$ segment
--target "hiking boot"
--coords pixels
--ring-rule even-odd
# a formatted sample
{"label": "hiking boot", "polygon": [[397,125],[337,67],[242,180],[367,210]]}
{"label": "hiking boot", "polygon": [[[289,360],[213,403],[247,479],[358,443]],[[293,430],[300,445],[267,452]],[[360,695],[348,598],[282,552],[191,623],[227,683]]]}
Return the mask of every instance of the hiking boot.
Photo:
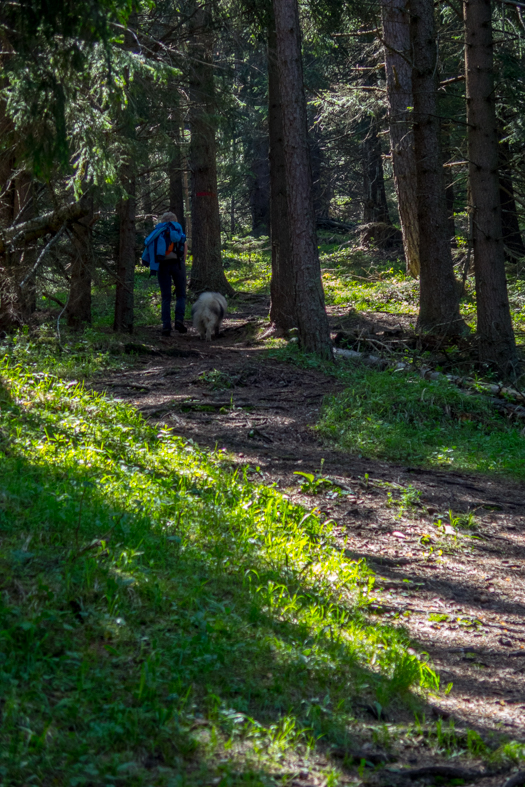
{"label": "hiking boot", "polygon": [[162,329],[161,335],[164,337],[169,337],[171,334],[171,327],[166,327]]}
{"label": "hiking boot", "polygon": [[179,321],[175,321],[175,328],[179,333],[183,334],[187,333],[188,330],[184,323]]}

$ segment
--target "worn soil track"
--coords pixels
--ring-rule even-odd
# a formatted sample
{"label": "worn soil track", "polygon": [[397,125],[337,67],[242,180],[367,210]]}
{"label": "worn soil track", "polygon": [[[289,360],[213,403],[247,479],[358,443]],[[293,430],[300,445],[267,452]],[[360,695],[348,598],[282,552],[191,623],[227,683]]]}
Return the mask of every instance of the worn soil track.
{"label": "worn soil track", "polygon": [[[513,739],[525,739],[525,493],[519,484],[500,478],[421,469],[360,458],[335,450],[324,443],[314,429],[324,396],[336,390],[339,383],[319,372],[304,370],[267,358],[264,343],[253,338],[267,312],[267,303],[251,300],[225,321],[221,337],[210,344],[202,343],[191,329],[187,335],[161,340],[158,329],[146,329],[139,339],[158,349],[159,355],[139,356],[133,368],[97,380],[96,387],[136,406],[147,418],[173,428],[174,432],[203,446],[225,448],[239,466],[250,465],[254,480],[276,485],[291,498],[335,521],[341,546],[357,557],[365,557],[379,577],[372,614],[399,622],[429,655],[441,676],[443,686],[454,683],[450,693],[437,699],[431,712],[446,719],[450,717],[490,737],[492,732],[503,732]],[[328,490],[314,496],[301,493],[294,471],[318,472],[320,468],[347,493],[341,497]],[[392,504],[399,492],[410,484],[421,492],[420,505],[410,508]],[[449,525],[449,510],[456,514],[475,514],[476,530],[451,529]],[[489,778],[479,784],[498,784]],[[231,387],[218,387],[226,381]]]}

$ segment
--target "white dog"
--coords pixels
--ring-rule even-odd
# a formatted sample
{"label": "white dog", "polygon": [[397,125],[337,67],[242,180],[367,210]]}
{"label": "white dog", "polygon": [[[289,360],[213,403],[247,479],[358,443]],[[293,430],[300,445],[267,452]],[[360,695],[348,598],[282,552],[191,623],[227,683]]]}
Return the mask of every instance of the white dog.
{"label": "white dog", "polygon": [[224,297],[220,293],[210,292],[203,292],[192,307],[192,314],[193,326],[199,333],[202,340],[211,341],[212,333],[218,338],[221,324],[227,310],[227,303]]}

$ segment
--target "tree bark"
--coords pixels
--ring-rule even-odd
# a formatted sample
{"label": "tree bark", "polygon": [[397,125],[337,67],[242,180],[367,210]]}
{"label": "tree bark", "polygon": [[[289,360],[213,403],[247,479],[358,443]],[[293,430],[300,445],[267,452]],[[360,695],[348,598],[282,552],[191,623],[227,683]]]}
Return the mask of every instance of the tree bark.
{"label": "tree bark", "polygon": [[22,237],[14,235],[14,244],[5,243],[13,226],[12,222],[33,216],[35,211],[33,179],[27,172],[15,173],[14,162],[7,152],[0,157],[0,172],[4,178],[2,185],[2,193],[0,197],[0,233],[4,239],[3,263],[0,268],[0,325],[4,330],[24,325],[36,307],[36,290],[34,276],[27,283],[23,291],[20,284],[33,267],[36,257],[36,248]]}
{"label": "tree bark", "polygon": [[332,359],[332,348],[323,292],[317,243],[308,139],[306,103],[304,90],[298,5],[297,0],[273,0],[276,30],[280,93],[282,110],[288,213],[291,241],[291,257],[295,286],[295,305],[300,344],[303,349],[326,359]]}
{"label": "tree bark", "polygon": [[196,293],[209,289],[229,296],[234,292],[225,275],[222,264],[219,204],[217,190],[217,172],[215,126],[214,114],[216,110],[213,65],[212,6],[210,0],[196,6],[190,22],[191,41],[190,46],[191,63],[190,84],[190,118],[191,134],[190,153],[192,180],[191,202],[192,206],[192,248],[193,258],[190,287]]}
{"label": "tree bark", "polygon": [[131,175],[125,181],[127,197],[120,200],[117,207],[117,211],[119,222],[119,238],[114,323],[113,330],[133,333],[134,319],[134,287],[135,265],[135,218],[136,214],[135,183],[135,177]]}
{"label": "tree bark", "polygon": [[364,194],[363,205],[363,223],[367,224],[380,222],[386,224],[391,224],[386,197],[380,140],[377,133],[378,127],[376,117],[370,116],[369,127],[362,146],[363,178],[363,190]]}
{"label": "tree bark", "polygon": [[[455,208],[454,175],[451,168],[447,168],[444,172],[445,186],[445,194],[447,214],[449,243],[453,249],[457,248],[456,232],[454,214]],[[441,127],[441,142],[442,156],[444,163],[450,158],[450,134],[442,122]]]}
{"label": "tree bark", "polygon": [[465,0],[464,4],[468,153],[470,186],[472,198],[473,222],[473,251],[476,287],[477,327],[480,360],[496,367],[504,376],[513,376],[517,369],[517,355],[509,305],[505,272],[498,174],[498,138],[495,108],[491,6],[490,0]]}
{"label": "tree bark", "polygon": [[181,145],[182,144],[181,133],[181,114],[178,107],[174,112],[172,137],[173,145],[173,153],[168,167],[169,185],[169,205],[170,211],[174,212],[183,229],[185,229],[184,192],[183,175],[183,161]]}
{"label": "tree bark", "polygon": [[280,94],[275,20],[271,13],[268,31],[268,79],[269,125],[270,203],[270,231],[272,258],[272,266],[270,312],[270,320],[277,328],[288,330],[296,325],[295,312],[295,285],[291,262],[291,242],[288,215],[282,109]]}
{"label": "tree bark", "polygon": [[410,110],[413,104],[409,18],[406,9],[406,0],[381,0],[382,31],[384,44],[390,138],[395,188],[397,197],[407,272],[417,279],[419,273],[419,248],[417,214],[416,179],[416,171]]}
{"label": "tree bark", "polygon": [[73,259],[70,271],[70,286],[66,312],[68,327],[78,330],[90,324],[92,320],[91,307],[91,289],[93,270],[92,227],[93,211],[93,202],[91,198],[85,199],[86,207],[89,212],[87,216],[72,224],[70,232],[72,241]]}
{"label": "tree bark", "polygon": [[[499,186],[502,220],[502,233],[507,262],[516,262],[516,258],[525,256],[525,246],[519,224],[512,177],[510,146],[508,140],[502,139],[499,144]],[[504,135],[501,131],[500,137]]]}
{"label": "tree bark", "polygon": [[270,184],[269,161],[269,142],[267,133],[263,133],[255,137],[250,146],[250,162],[251,174],[249,180],[249,200],[252,218],[252,233],[255,237],[269,234],[270,216]]}
{"label": "tree bark", "polygon": [[145,217],[144,222],[144,230],[146,237],[151,233],[154,227],[153,214],[150,172],[146,172],[141,180],[142,194],[142,203],[143,213]]}
{"label": "tree bark", "polygon": [[433,0],[410,0],[410,29],[413,57],[413,68],[412,81],[414,100],[414,147],[416,164],[420,277],[420,291],[418,325],[420,330],[436,334],[454,336],[465,332],[465,326],[459,312],[459,293],[455,280],[449,235],[437,100],[437,57]]}
{"label": "tree bark", "polygon": [[57,232],[63,224],[75,221],[89,214],[90,210],[83,201],[69,203],[54,211],[49,212],[21,223],[12,224],[0,230],[0,254],[4,254],[11,243],[29,243],[51,232]]}

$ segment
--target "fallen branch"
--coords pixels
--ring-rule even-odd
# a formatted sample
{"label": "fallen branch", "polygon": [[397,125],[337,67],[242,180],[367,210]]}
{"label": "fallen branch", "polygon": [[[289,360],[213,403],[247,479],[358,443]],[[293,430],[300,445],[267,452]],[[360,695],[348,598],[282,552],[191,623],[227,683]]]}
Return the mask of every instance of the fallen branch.
{"label": "fallen branch", "polygon": [[[438,380],[445,379],[449,382],[459,387],[469,389],[481,394],[491,396],[490,400],[498,409],[506,411],[520,419],[525,418],[525,394],[517,389],[498,384],[481,383],[471,378],[449,375],[435,371],[428,367],[421,367],[419,373],[423,379],[432,380]],[[333,351],[334,355],[357,361],[369,366],[373,366],[383,369],[391,368],[394,372],[414,371],[414,365],[401,361],[392,366],[387,359],[361,352],[334,347]]]}
{"label": "fallen branch", "polygon": [[329,218],[317,217],[316,220],[316,225],[318,229],[333,230],[337,232],[344,233],[355,230],[359,225],[334,220]]}
{"label": "fallen branch", "polygon": [[503,787],[523,787],[525,784],[525,771],[519,771],[504,783]]}
{"label": "fallen branch", "polygon": [[53,296],[45,291],[42,292],[43,297],[52,301],[56,303],[62,308],[64,308],[65,304],[57,298]]}
{"label": "fallen branch", "polygon": [[465,781],[473,781],[477,779],[483,778],[489,774],[476,770],[471,770],[460,767],[444,765],[431,765],[409,770],[400,770],[398,773],[410,779],[416,779],[428,776],[438,776],[450,779],[461,779]]}
{"label": "fallen branch", "polygon": [[63,225],[81,218],[89,214],[91,209],[83,200],[78,202],[70,203],[54,211],[49,212],[19,224],[12,225],[0,232],[0,253],[4,253],[16,242],[21,241],[25,243],[35,240],[51,232],[58,232]]}
{"label": "fallen branch", "polygon": [[381,369],[386,369],[390,365],[387,360],[378,356],[371,355],[361,352],[339,348],[333,348],[334,355],[358,361],[366,365],[379,367]]}

